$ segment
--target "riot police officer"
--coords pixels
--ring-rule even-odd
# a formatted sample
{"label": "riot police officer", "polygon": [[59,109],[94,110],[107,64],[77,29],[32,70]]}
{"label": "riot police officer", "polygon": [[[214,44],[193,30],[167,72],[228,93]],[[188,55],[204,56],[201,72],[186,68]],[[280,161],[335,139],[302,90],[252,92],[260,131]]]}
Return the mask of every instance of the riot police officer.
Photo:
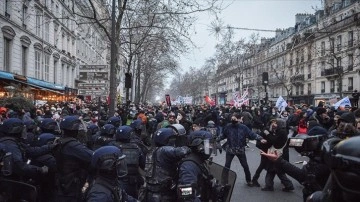
{"label": "riot police officer", "polygon": [[122,125],[122,121],[120,117],[114,116],[112,117],[110,117],[107,122],[107,124],[111,124],[115,127],[117,128]]}
{"label": "riot police officer", "polygon": [[24,121],[24,122],[26,129],[26,133],[27,131],[26,137],[25,144],[32,145],[33,145],[34,141],[35,141],[38,134],[35,133],[37,133],[37,129],[38,127],[36,123],[34,122],[36,121],[31,120],[28,120]]}
{"label": "riot police officer", "polygon": [[114,140],[114,136],[116,132],[116,129],[114,125],[110,124],[105,124],[105,125],[101,127],[100,131],[100,135],[95,141],[93,149],[97,149],[103,146],[108,145],[108,143]]}
{"label": "riot police officer", "polygon": [[46,118],[42,119],[39,125],[40,130],[41,128],[41,133],[50,133],[54,135],[59,135],[60,131],[59,132],[59,127],[57,122],[51,118]]}
{"label": "riot police officer", "polygon": [[0,130],[3,135],[0,139],[0,143],[6,145],[8,152],[12,152],[13,164],[14,165],[12,174],[9,178],[17,180],[23,180],[25,176],[25,178],[36,178],[40,175],[46,174],[48,171],[48,167],[44,166],[40,167],[27,164],[27,158],[30,157],[37,156],[51,152],[52,147],[47,145],[43,147],[37,148],[31,148],[25,144],[22,143],[22,135],[25,134],[25,127],[23,121],[17,118],[9,118],[4,121],[0,126]]}
{"label": "riot police officer", "polygon": [[360,136],[358,136],[349,138],[338,143],[333,147],[324,147],[325,149],[323,151],[326,157],[325,160],[326,164],[331,168],[331,174],[327,183],[323,191],[319,191],[314,193],[308,198],[308,202],[319,202],[326,201],[335,202],[339,201],[354,202],[359,201],[360,193],[360,186],[359,182],[360,178],[359,168],[360,162]]}
{"label": "riot police officer", "polygon": [[95,141],[100,135],[100,128],[95,124],[89,124],[87,127],[87,142],[86,144],[88,148],[93,149],[95,142]]}
{"label": "riot police officer", "polygon": [[87,202],[97,202],[101,201],[108,202],[136,202],[137,200],[130,196],[122,189],[120,185],[119,180],[127,175],[127,167],[125,159],[125,156],[120,149],[114,146],[105,146],[96,150],[93,155],[91,161],[91,167],[95,170],[96,174],[95,179],[87,192],[86,199]]}
{"label": "riot police officer", "polygon": [[[302,134],[290,139],[288,144],[292,147],[295,147],[295,150],[303,156],[309,157],[309,162],[301,168],[299,168],[285,160],[282,158],[281,154],[268,152],[268,153],[261,151],[261,155],[265,156],[269,159],[274,162],[274,165],[277,169],[282,171],[292,177],[304,186],[303,191],[303,201],[306,201],[307,197],[316,191],[322,190],[330,174],[330,170],[328,166],[323,162],[323,153],[321,149],[322,146],[327,137],[327,131],[323,128],[319,126],[315,126],[310,131],[309,129],[308,134]],[[339,142],[339,138],[333,138],[326,141],[327,142]],[[303,145],[299,144],[295,144],[296,141],[301,141]]]}
{"label": "riot police officer", "polygon": [[[42,155],[32,158],[30,164],[33,165],[41,167],[46,165],[49,169],[47,174],[46,177],[44,177],[37,179],[37,184],[41,185],[40,186],[39,197],[41,201],[50,201],[51,198],[54,190],[55,190],[55,174],[57,170],[56,161],[54,157],[51,153],[47,153],[47,154]],[[46,145],[53,144],[56,138],[56,136],[50,133],[44,133],[40,135],[34,143],[34,145],[40,147]]]}
{"label": "riot police officer", "polygon": [[133,129],[129,126],[120,126],[116,131],[115,137],[115,141],[108,144],[119,147],[125,155],[125,159],[127,164],[128,173],[126,177],[121,178],[120,183],[127,193],[135,198],[138,198],[138,193],[141,186],[144,182],[144,180],[140,173],[139,167],[143,171],[145,167],[145,155],[142,151],[137,144],[130,142],[131,137],[132,133],[134,133]]}
{"label": "riot police officer", "polygon": [[[221,198],[223,197],[219,194],[221,193],[215,194],[212,189],[211,177],[209,172],[205,164],[205,160],[207,160],[211,155],[212,149],[211,145],[212,135],[209,131],[200,130],[191,132],[188,138],[189,142],[188,146],[191,148],[191,154],[182,160],[179,165],[178,193],[177,192],[178,201],[185,202],[195,201],[197,202],[204,201],[208,201],[212,200],[214,196]],[[191,192],[193,194],[188,194]]]}
{"label": "riot police officer", "polygon": [[174,201],[176,198],[176,186],[177,164],[183,157],[190,153],[190,149],[186,146],[180,147],[174,147],[176,140],[176,135],[173,129],[169,128],[160,128],[155,134],[154,139],[155,147],[147,154],[146,159],[145,171],[146,173],[146,191],[144,195],[142,195],[142,201],[150,201],[154,202],[169,201]]}
{"label": "riot police officer", "polygon": [[88,173],[88,169],[90,164],[93,151],[88,148],[76,139],[80,130],[84,130],[85,126],[81,121],[78,116],[65,116],[60,123],[60,128],[63,132],[63,137],[59,141],[59,145],[54,153],[54,155],[58,169],[58,173],[56,175],[56,190],[54,196],[54,201],[59,201],[76,202],[81,200],[82,196],[82,188],[85,184]]}

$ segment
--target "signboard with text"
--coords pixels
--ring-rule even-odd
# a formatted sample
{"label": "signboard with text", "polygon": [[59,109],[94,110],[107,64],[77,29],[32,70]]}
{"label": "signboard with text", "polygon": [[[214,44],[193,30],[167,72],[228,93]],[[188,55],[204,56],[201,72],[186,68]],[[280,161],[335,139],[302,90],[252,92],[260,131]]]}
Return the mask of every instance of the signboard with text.
{"label": "signboard with text", "polygon": [[105,81],[109,80],[108,77],[108,72],[79,72],[79,80],[100,80]]}
{"label": "signboard with text", "polygon": [[105,83],[78,83],[78,88],[99,88],[106,87],[109,86]]}
{"label": "signboard with text", "polygon": [[101,90],[91,90],[79,89],[78,92],[79,95],[89,95],[100,96],[107,95],[107,91]]}
{"label": "signboard with text", "polygon": [[82,70],[95,70],[104,69],[108,68],[108,65],[80,65],[79,68],[80,72]]}

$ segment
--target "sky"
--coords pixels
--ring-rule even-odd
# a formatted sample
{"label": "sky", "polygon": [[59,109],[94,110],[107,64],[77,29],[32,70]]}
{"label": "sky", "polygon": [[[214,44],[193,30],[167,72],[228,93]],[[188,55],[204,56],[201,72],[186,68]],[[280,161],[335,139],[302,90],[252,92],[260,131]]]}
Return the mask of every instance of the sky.
{"label": "sky", "polygon": [[[295,15],[298,13],[303,13],[314,14],[317,9],[322,9],[322,0],[223,0],[224,4],[228,5],[219,16],[224,25],[229,25],[232,27],[236,27],[256,29],[274,30],[278,28],[284,29],[295,25]],[[219,36],[218,40],[215,35],[211,33],[210,23],[215,20],[215,16],[211,16],[207,13],[198,14],[198,20],[195,24],[194,29],[191,38],[199,48],[189,50],[189,54],[182,56],[180,62],[181,68],[185,70],[190,67],[194,67],[198,69],[202,67],[207,59],[213,56],[215,52],[215,46],[221,38]],[[235,30],[235,39],[245,38],[246,39],[253,33],[259,33],[260,37],[274,37],[276,33],[270,32],[262,32],[239,30]]]}

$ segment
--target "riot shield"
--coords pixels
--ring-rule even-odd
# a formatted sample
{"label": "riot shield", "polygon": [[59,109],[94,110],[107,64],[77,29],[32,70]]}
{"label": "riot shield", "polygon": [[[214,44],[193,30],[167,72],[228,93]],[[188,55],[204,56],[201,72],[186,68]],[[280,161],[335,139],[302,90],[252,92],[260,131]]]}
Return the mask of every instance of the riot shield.
{"label": "riot shield", "polygon": [[213,182],[213,188],[211,196],[212,200],[210,201],[215,202],[221,202],[219,201],[225,202],[229,202],[231,199],[232,192],[235,185],[236,178],[237,176],[235,172],[220,165],[214,162],[207,160],[206,163],[209,170],[209,173],[214,177]]}
{"label": "riot shield", "polygon": [[36,202],[37,196],[37,190],[35,186],[22,182],[12,180],[4,179],[0,179],[0,199],[1,201],[10,202],[16,202],[20,201],[29,202]]}

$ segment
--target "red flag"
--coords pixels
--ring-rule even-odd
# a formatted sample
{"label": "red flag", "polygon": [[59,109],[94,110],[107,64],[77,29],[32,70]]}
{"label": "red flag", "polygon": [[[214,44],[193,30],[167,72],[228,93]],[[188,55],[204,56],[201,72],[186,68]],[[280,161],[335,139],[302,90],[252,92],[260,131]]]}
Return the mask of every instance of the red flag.
{"label": "red flag", "polygon": [[171,102],[170,95],[168,94],[165,95],[167,105],[170,107],[171,106]]}
{"label": "red flag", "polygon": [[216,105],[215,104],[215,101],[214,101],[208,96],[203,97],[205,98],[205,102],[212,106]]}

